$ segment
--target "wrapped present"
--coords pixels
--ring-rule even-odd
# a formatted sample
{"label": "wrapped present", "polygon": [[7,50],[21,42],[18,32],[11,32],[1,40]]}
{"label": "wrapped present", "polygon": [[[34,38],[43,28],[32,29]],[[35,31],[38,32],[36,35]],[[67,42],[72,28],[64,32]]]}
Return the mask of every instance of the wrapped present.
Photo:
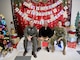
{"label": "wrapped present", "polygon": [[0,25],[0,31],[2,31],[2,27]]}
{"label": "wrapped present", "polygon": [[69,42],[67,43],[68,47],[72,48],[76,48],[77,43],[75,42]]}
{"label": "wrapped present", "polygon": [[43,47],[48,47],[48,42],[43,41],[42,44]]}
{"label": "wrapped present", "polygon": [[4,35],[0,35],[0,39],[3,39],[4,37]]}

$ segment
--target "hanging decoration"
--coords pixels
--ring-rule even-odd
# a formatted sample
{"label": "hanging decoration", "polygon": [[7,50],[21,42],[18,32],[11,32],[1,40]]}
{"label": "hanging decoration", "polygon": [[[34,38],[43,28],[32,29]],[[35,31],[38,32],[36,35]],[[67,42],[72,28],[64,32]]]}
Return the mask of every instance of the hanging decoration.
{"label": "hanging decoration", "polygon": [[39,3],[41,1],[39,0],[31,0],[35,3]]}
{"label": "hanging decoration", "polygon": [[[58,20],[61,20],[63,23],[65,18],[67,17],[67,12],[65,13],[66,10],[67,9],[67,7],[63,7],[62,4],[63,3],[62,0],[59,0],[52,4],[48,4],[47,2],[46,4],[44,3],[43,5],[41,2],[43,2],[43,0],[32,0],[32,1],[39,2],[39,4],[37,6],[36,3],[30,2],[29,3],[25,1],[22,4],[21,8],[15,7],[15,11],[17,14],[19,22],[22,22],[20,23],[24,29],[25,27],[24,25],[28,24],[28,21],[30,21],[30,20],[34,20],[35,26],[39,29],[44,24],[44,20],[46,20],[49,23],[49,27],[53,28],[54,26],[56,26],[57,23],[58,22]],[[48,0],[44,0],[44,2],[48,1]],[[26,21],[26,24],[24,24],[24,21]],[[65,14],[66,14],[66,15]]]}
{"label": "hanging decoration", "polygon": [[60,0],[55,3],[47,6],[48,5],[44,6],[38,6],[34,5],[31,3],[24,2],[23,5],[29,8],[29,9],[33,9],[33,10],[37,8],[37,9],[42,10],[48,10],[56,7],[62,3],[62,1]]}
{"label": "hanging decoration", "polygon": [[43,3],[47,3],[49,1],[47,0],[42,0]]}
{"label": "hanging decoration", "polygon": [[[51,11],[47,12],[48,14],[47,15],[50,15],[50,19],[47,19],[48,23],[53,22],[55,20],[58,19],[60,16],[63,15],[64,11],[62,9],[56,16],[54,16],[51,14]],[[32,18],[28,17],[28,14],[24,13],[21,12],[21,10],[19,10],[18,8],[15,9],[17,13],[22,17],[23,17],[24,19],[29,21],[29,20],[32,20]],[[40,16],[43,16],[46,15],[46,13],[39,13],[35,11],[32,11],[32,14],[37,16],[36,17],[39,16],[40,14],[44,14]],[[41,19],[36,19],[37,22],[42,21]],[[30,9],[28,13],[30,13]],[[38,23],[35,23],[35,24],[38,24]],[[36,12],[36,13],[35,12]],[[35,14],[34,13],[35,13]],[[38,15],[39,14],[39,15]],[[39,23],[40,24],[40,23]]]}

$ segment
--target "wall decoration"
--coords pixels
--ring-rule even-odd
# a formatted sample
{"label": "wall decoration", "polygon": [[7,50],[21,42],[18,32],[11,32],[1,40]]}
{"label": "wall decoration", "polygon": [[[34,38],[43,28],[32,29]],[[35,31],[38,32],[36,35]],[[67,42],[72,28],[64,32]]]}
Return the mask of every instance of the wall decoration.
{"label": "wall decoration", "polygon": [[[11,6],[13,7],[14,5],[13,11],[14,9],[13,16],[14,14],[17,18],[16,19],[18,23],[18,27],[21,27],[18,29],[22,30],[22,35],[23,33],[23,29],[24,29],[27,24],[28,26],[28,24],[30,20],[34,20],[35,22],[35,26],[39,29],[42,25],[43,24],[42,21],[46,20],[48,23],[50,28],[53,28],[55,25],[56,27],[56,25],[59,19],[60,20],[61,20],[64,25],[65,20],[71,20],[69,19],[68,18],[68,6],[67,5],[63,6],[63,1],[61,0],[54,0],[56,1],[52,0],[31,0],[28,4],[27,0],[22,2],[18,1],[15,1],[18,3],[15,3]],[[20,6],[16,6],[16,4],[18,5]],[[26,22],[27,23],[24,22],[25,20]],[[15,0],[12,1],[14,2]],[[18,4],[21,3],[20,5]]]}

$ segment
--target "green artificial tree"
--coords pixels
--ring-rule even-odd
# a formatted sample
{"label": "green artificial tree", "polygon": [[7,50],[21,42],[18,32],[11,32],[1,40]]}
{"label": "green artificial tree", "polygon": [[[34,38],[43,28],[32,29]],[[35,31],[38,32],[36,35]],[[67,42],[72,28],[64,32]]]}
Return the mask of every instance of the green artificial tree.
{"label": "green artificial tree", "polygon": [[19,7],[20,7],[19,3],[22,3],[23,0],[13,0],[14,4],[18,5],[16,6]]}
{"label": "green artificial tree", "polygon": [[78,27],[78,23],[80,18],[79,13],[79,12],[78,10],[75,22],[75,27],[77,28]]}
{"label": "green artificial tree", "polygon": [[67,0],[62,0],[63,2],[63,6],[64,6],[68,5],[66,4]]}
{"label": "green artificial tree", "polygon": [[6,21],[3,15],[1,13],[0,15],[0,57],[1,55],[5,56],[7,53],[12,51],[11,49],[12,47],[13,49],[12,44],[10,40],[10,36],[7,28]]}

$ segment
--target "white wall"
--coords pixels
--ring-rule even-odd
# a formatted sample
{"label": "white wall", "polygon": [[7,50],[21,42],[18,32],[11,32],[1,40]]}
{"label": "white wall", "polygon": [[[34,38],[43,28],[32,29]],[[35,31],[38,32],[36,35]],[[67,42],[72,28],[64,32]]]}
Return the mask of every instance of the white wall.
{"label": "white wall", "polygon": [[11,2],[10,1],[12,0],[0,0],[0,14],[3,14],[5,17],[5,19],[7,23],[8,30],[10,31],[10,22],[13,21],[12,13]]}
{"label": "white wall", "polygon": [[78,10],[80,14],[80,0],[72,0],[72,7],[71,20],[71,25],[75,25],[75,24],[76,17]]}

